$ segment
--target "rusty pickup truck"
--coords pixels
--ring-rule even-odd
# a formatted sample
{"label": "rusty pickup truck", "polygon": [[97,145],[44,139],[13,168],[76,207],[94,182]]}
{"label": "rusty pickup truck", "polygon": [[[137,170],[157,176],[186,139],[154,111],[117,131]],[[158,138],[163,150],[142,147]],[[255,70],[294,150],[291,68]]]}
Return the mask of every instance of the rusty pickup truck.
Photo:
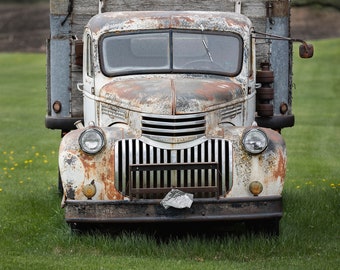
{"label": "rusty pickup truck", "polygon": [[[292,85],[292,40],[290,36],[290,1],[197,1],[196,5],[186,1],[142,1],[137,5],[121,5],[119,1],[63,1],[51,0],[51,35],[47,43],[47,90],[48,104],[46,122],[48,128],[62,130],[62,139],[59,152],[59,179],[66,222],[75,228],[90,224],[144,224],[226,222],[242,222],[275,235],[279,234],[279,222],[282,215],[282,193],[286,171],[286,146],[279,130],[295,125],[291,107]],[[312,46],[303,42],[301,49],[303,58],[312,56]]]}

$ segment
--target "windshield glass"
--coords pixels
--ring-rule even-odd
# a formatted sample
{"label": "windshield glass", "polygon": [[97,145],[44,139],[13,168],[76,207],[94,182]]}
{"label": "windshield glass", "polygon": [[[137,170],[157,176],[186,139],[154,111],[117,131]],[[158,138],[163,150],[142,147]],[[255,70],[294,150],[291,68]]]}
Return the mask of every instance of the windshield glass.
{"label": "windshield glass", "polygon": [[232,34],[227,35],[199,32],[192,32],[169,31],[165,32],[156,32],[138,33],[119,35],[108,35],[101,39],[101,51],[100,56],[102,69],[105,75],[110,76],[125,74],[148,73],[185,72],[194,73],[207,73],[228,75],[235,76],[240,72],[242,59],[242,40],[238,35]]}

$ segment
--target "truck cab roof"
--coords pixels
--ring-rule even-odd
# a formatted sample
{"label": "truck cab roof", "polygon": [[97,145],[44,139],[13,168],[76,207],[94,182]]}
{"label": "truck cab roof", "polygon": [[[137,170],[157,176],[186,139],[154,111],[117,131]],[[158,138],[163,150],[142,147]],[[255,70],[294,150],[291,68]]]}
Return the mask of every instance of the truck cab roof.
{"label": "truck cab roof", "polygon": [[244,33],[249,32],[252,26],[251,21],[245,16],[241,14],[230,12],[216,12],[194,11],[140,11],[130,12],[109,12],[97,14],[88,23],[86,27],[91,31],[93,35],[99,35],[109,32],[115,32],[162,29],[198,29],[204,31],[231,31],[239,34],[244,37]]}

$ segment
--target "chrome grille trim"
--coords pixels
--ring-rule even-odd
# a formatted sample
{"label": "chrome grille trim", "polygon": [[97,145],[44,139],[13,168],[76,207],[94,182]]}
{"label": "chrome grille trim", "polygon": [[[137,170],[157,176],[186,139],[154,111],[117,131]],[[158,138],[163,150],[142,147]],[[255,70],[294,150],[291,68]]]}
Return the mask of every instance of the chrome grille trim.
{"label": "chrome grille trim", "polygon": [[198,114],[176,115],[162,115],[142,114],[141,128],[143,136],[165,136],[172,137],[200,135],[202,136],[205,135],[206,125],[205,114]]}
{"label": "chrome grille trim", "polygon": [[[232,158],[231,143],[225,140],[219,139],[209,139],[204,141],[197,145],[182,149],[162,149],[148,144],[138,139],[126,139],[115,142],[115,188],[125,196],[130,196],[129,176],[130,165],[154,165],[156,170],[150,171],[146,171],[134,172],[132,181],[134,188],[159,188],[169,188],[174,187],[179,188],[194,188],[219,186],[218,196],[223,195],[230,190],[232,182],[231,177],[231,164]],[[190,166],[190,164],[207,164],[209,163],[217,163],[217,169],[197,169],[161,171],[157,170],[157,166],[172,164],[181,164]],[[135,198],[163,198],[166,194],[141,194]],[[216,194],[209,192],[199,192],[195,197],[207,198],[216,197]]]}

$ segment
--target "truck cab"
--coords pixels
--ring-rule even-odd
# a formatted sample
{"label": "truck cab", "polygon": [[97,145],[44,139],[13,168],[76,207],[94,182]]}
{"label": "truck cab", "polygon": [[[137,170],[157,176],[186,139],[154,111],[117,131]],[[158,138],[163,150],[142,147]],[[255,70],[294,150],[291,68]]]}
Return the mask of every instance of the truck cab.
{"label": "truck cab", "polygon": [[[86,106],[93,106],[91,110],[84,110],[84,125],[92,121],[101,126],[111,126],[118,122],[124,122],[140,136],[141,126],[135,120],[143,114],[168,115],[172,117],[205,113],[214,119],[219,109],[233,106],[237,107],[232,118],[225,116],[223,122],[235,126],[249,125],[254,121],[255,85],[253,50],[251,39],[251,22],[242,15],[201,12],[197,13],[173,12],[156,12],[132,13],[128,14],[111,13],[95,16],[86,27],[84,38],[85,43],[83,76]],[[126,116],[116,117],[109,113],[112,109],[121,110]],[[215,127],[206,129],[216,132]],[[206,131],[202,129],[202,134],[206,135]],[[190,25],[185,20],[191,20]],[[97,96],[102,100],[95,100]],[[185,133],[178,136],[184,137]],[[130,21],[131,15],[134,21]]]}
{"label": "truck cab", "polygon": [[112,224],[135,223],[242,221],[258,222],[277,235],[282,211],[282,191],[286,168],[286,152],[284,140],[277,131],[257,125],[256,98],[256,54],[252,23],[246,16],[232,12],[137,11],[133,12],[105,12],[92,17],[86,25],[83,38],[83,80],[77,86],[83,95],[83,123],[63,137],[59,153],[59,168],[63,191],[63,205],[67,222],[74,226],[91,223],[108,223]]}

